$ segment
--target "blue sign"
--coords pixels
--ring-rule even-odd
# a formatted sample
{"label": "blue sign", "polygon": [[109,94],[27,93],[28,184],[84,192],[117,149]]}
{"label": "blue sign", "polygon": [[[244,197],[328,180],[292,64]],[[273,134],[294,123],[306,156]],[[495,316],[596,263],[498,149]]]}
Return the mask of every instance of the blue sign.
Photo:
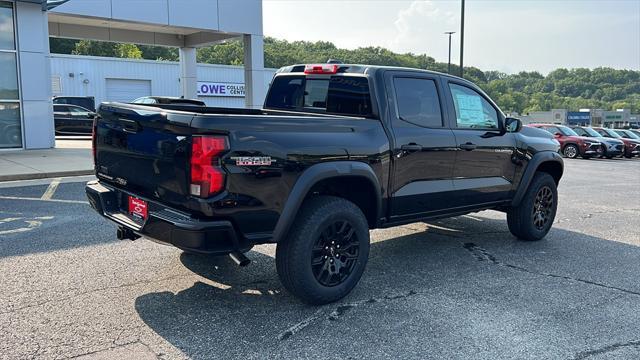
{"label": "blue sign", "polygon": [[591,125],[591,116],[590,112],[567,112],[567,124],[572,125],[584,125],[586,126]]}

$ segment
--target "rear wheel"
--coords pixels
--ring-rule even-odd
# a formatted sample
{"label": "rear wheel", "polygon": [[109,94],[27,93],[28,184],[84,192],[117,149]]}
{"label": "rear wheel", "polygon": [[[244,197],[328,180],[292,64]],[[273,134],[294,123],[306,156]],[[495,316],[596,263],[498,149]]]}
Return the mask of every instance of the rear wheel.
{"label": "rear wheel", "polygon": [[574,159],[575,158],[579,155],[579,150],[577,146],[573,144],[569,144],[567,145],[566,145],[563,151],[563,155],[568,158]]}
{"label": "rear wheel", "polygon": [[542,239],[549,231],[554,221],[557,209],[557,190],[555,181],[548,173],[538,172],[534,177],[527,191],[520,204],[516,207],[510,208],[507,212],[507,220],[509,229],[512,234],[522,240],[529,241],[536,241]]}
{"label": "rear wheel", "polygon": [[294,295],[309,304],[323,304],[336,301],[347,295],[357,284],[365,268],[369,252],[369,230],[367,221],[361,210],[354,204],[344,199],[330,196],[318,196],[305,202],[294,223],[287,237],[278,244],[276,251],[276,264],[278,274],[285,288]]}

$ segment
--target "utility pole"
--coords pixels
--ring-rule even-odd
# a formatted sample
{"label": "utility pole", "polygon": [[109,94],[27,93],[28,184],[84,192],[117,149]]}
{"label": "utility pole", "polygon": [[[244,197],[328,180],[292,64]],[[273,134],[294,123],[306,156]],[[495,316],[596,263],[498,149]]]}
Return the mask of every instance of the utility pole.
{"label": "utility pole", "polygon": [[460,34],[461,32],[460,49],[460,77],[463,77],[463,60],[464,38],[464,26],[465,4],[465,0],[461,0],[461,29]]}
{"label": "utility pole", "polygon": [[451,38],[452,34],[455,34],[455,32],[448,31],[450,32],[445,32],[444,34],[448,35],[449,39],[448,56],[448,74],[451,74]]}

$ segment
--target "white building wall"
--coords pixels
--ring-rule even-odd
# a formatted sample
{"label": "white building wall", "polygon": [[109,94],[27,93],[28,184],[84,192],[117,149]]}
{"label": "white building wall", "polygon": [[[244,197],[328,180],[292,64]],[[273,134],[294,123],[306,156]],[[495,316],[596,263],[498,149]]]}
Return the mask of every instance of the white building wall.
{"label": "white building wall", "polygon": [[23,145],[25,149],[38,149],[54,147],[53,112],[51,100],[51,86],[42,86],[42,79],[50,79],[51,77],[48,65],[49,61],[49,47],[48,38],[41,35],[47,33],[48,24],[47,17],[40,4],[17,2],[15,6],[15,15],[18,56],[18,68],[21,98],[21,110],[23,121]]}
{"label": "white building wall", "polygon": [[[121,59],[98,57],[51,54],[51,76],[60,78],[60,90],[53,95],[78,96],[94,96],[97,104],[108,100],[106,93],[106,87],[107,79],[151,80],[152,96],[180,96],[180,67],[178,62]],[[244,67],[238,66],[199,64],[197,70],[197,80],[207,82],[244,83]],[[205,102],[208,106],[241,108],[245,106],[244,97],[216,97],[200,96],[199,99]],[[276,69],[266,69],[262,78],[262,93],[265,93]]]}

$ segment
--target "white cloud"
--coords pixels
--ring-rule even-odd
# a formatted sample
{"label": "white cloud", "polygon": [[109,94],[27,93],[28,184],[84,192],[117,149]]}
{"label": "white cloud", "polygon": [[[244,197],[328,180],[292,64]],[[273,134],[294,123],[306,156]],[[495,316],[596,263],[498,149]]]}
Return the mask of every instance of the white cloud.
{"label": "white cloud", "polygon": [[[405,52],[427,52],[432,56],[436,56],[440,57],[447,50],[442,48],[443,38],[446,42],[445,31],[454,31],[457,26],[457,19],[453,12],[446,8],[451,4],[426,0],[417,0],[410,3],[408,7],[399,10],[394,23],[396,30],[396,35],[390,43],[389,46],[394,50]],[[440,47],[436,49],[436,45]]]}

